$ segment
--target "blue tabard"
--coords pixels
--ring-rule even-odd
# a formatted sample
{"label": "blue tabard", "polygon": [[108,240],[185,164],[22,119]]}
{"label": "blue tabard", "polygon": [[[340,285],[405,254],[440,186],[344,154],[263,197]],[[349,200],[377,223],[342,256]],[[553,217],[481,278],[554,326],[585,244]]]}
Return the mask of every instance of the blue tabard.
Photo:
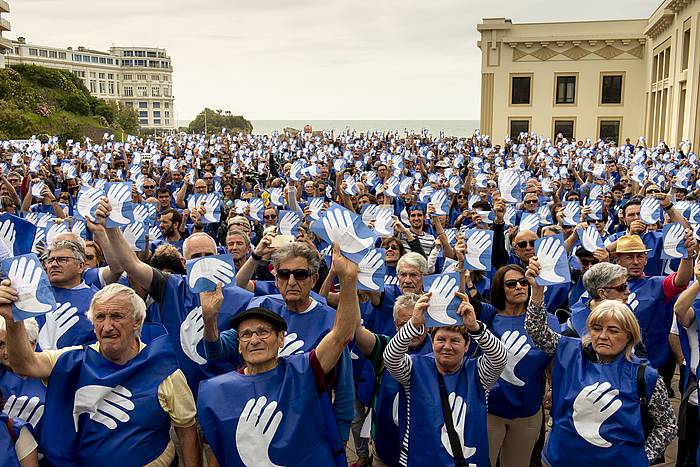
{"label": "blue tabard", "polygon": [[398,285],[386,285],[382,296],[380,305],[375,311],[374,321],[372,324],[372,328],[366,327],[373,333],[385,335],[392,337],[397,333],[393,317],[393,307],[396,300],[402,293]]}
{"label": "blue tabard", "polygon": [[[70,346],[85,345],[96,342],[93,325],[87,318],[87,314],[92,298],[98,290],[83,283],[77,287],[72,289],[52,287],[52,290],[58,305],[67,303],[71,304],[70,308],[75,307],[77,311],[74,316],[78,318],[76,322],[70,326],[68,330],[57,339],[55,347],[51,346],[48,348],[61,348]],[[46,316],[42,315],[36,317],[40,330],[40,343],[41,341],[41,329],[46,322]],[[70,323],[71,319],[66,321]]]}
{"label": "blue tabard", "polygon": [[562,308],[566,308],[569,292],[571,285],[570,283],[563,283],[565,284],[550,285],[546,287],[544,298],[548,313],[554,315],[556,314],[556,310]]}
{"label": "blue tabard", "polygon": [[[529,349],[522,359],[518,362],[513,371],[515,378],[512,378],[504,371],[489,392],[489,402],[488,409],[489,413],[503,418],[510,419],[529,417],[537,413],[541,406],[544,393],[543,381],[544,372],[551,361],[551,357],[537,347],[525,330],[525,313],[518,316],[510,316],[497,314],[492,318],[489,328],[496,337],[503,342],[502,338],[503,334],[509,331],[512,333],[516,332],[521,336],[526,336],[527,340],[524,345],[530,345]],[[549,327],[555,331],[559,329],[558,319],[548,313],[547,318]],[[513,352],[517,352],[518,348],[508,351],[508,357],[512,360]]]}
{"label": "blue tabard", "polygon": [[672,326],[673,314],[673,304],[675,300],[667,303],[664,297],[662,282],[666,278],[657,276],[628,280],[630,292],[636,294],[635,300],[639,303],[633,311],[638,320],[641,330],[643,342],[648,354],[649,361],[654,368],[658,368],[664,364],[670,356],[670,349],[668,341],[668,335]]}
{"label": "blue tabard", "polygon": [[[192,293],[188,285],[186,276],[171,274],[167,276],[167,283],[159,312],[151,315],[160,315],[161,322],[167,330],[180,367],[185,375],[193,394],[197,393],[199,382],[204,379],[230,371],[236,368],[240,362],[227,362],[223,361],[207,362],[203,340],[203,323],[199,298],[199,294]],[[246,309],[253,294],[241,288],[235,286],[222,288],[224,299],[217,318],[217,322],[220,332],[230,328],[230,322],[233,316]],[[188,335],[196,329],[196,353],[187,343]]]}
{"label": "blue tabard", "polygon": [[[447,465],[454,465],[454,459],[441,440],[441,432],[444,422],[440,393],[434,356],[430,355],[411,355],[412,369],[410,380],[410,435],[408,443],[408,466]],[[463,436],[465,447],[477,449],[470,457],[465,454],[467,464],[482,467],[489,467],[489,453],[487,435],[487,418],[486,395],[478,376],[477,359],[467,358],[457,372],[444,376],[447,394],[454,393],[466,402],[467,412]],[[399,439],[403,439],[407,428],[407,404],[405,391],[401,390],[399,402]]]}
{"label": "blue tabard", "polygon": [[[309,353],[279,359],[276,369],[257,375],[243,375],[235,371],[201,382],[198,400],[198,416],[201,428],[220,464],[227,467],[265,465],[304,466],[327,466],[334,465],[332,450],[325,440],[325,428],[321,398],[318,394],[312,369],[309,363]],[[281,416],[281,420],[274,433],[266,435],[270,440],[266,452],[262,434],[256,433],[251,437],[260,442],[245,449],[237,445],[237,427],[241,423],[241,432],[250,432],[251,426],[242,412],[251,400],[260,402],[262,407],[269,407],[272,402],[277,402],[271,420]]]}
{"label": "blue tabard", "polygon": [[[169,341],[165,335],[155,339],[125,365],[119,365],[109,361],[91,347],[66,352],[58,358],[48,382],[47,401],[43,424],[44,432],[52,432],[52,443],[44,443],[44,451],[48,465],[63,466],[103,465],[123,467],[129,465],[143,465],[152,461],[162,454],[169,441],[170,418],[160,405],[158,398],[158,388],[162,381],[178,369],[177,362]],[[100,386],[115,389],[88,408],[79,408],[72,403],[89,386]],[[106,414],[101,406],[116,408],[129,418],[125,421]],[[106,420],[110,427],[93,419],[95,414]],[[75,411],[79,412],[77,417],[73,416]]]}
{"label": "blue tabard", "polygon": [[21,420],[17,418],[13,419],[12,434],[10,434],[8,424],[8,415],[0,411],[0,453],[4,453],[0,457],[0,467],[20,467],[20,464],[16,454],[13,437],[16,441],[23,426],[25,426]]}
{"label": "blue tabard", "polygon": [[[543,452],[543,461],[549,466],[588,467],[594,464],[601,465],[618,465],[622,459],[629,466],[647,466],[648,462],[644,449],[645,439],[641,421],[637,376],[640,361],[635,358],[633,362],[628,361],[623,353],[610,363],[604,364],[594,363],[583,354],[580,339],[562,336],[554,354],[552,376],[552,408],[553,426]],[[592,402],[588,403],[584,396],[594,389],[594,384],[610,383],[610,389],[602,394],[588,396],[594,400],[614,389],[620,392],[606,407],[595,409]],[[654,368],[647,367],[645,371],[646,397],[650,400],[655,387],[658,374]],[[620,408],[599,424],[594,421],[594,413],[620,401]],[[583,408],[575,413],[577,405]],[[574,415],[579,420],[575,424]]]}
{"label": "blue tabard", "polygon": [[[43,415],[46,395],[46,388],[41,380],[33,378],[23,378],[0,365],[0,399],[6,401],[4,412],[8,412],[10,403],[9,398],[14,395],[13,406],[14,410],[22,409],[15,417],[21,416],[22,420],[30,425],[37,443],[41,443],[40,435],[41,433],[41,419]],[[30,410],[33,405],[34,409]]]}
{"label": "blue tabard", "polygon": [[581,298],[582,294],[586,291],[581,277],[572,287],[569,292],[569,304],[575,303]]}
{"label": "blue tabard", "polygon": [[[352,360],[353,374],[353,380],[357,399],[365,406],[369,406],[374,393],[375,383],[375,378],[374,371],[371,364],[358,347],[354,340],[350,345],[350,355]],[[370,299],[369,301],[360,304],[361,317],[364,323],[369,323],[373,319],[374,309]]]}
{"label": "blue tabard", "polygon": [[[389,372],[383,369],[380,377],[380,381],[373,407],[373,437],[376,451],[382,462],[390,466],[398,465],[401,443],[399,436],[398,419],[398,403],[399,391],[403,391],[400,384],[391,376]],[[409,350],[409,354],[426,355],[432,352],[431,338],[427,335],[421,347],[413,351]]]}
{"label": "blue tabard", "polygon": [[567,326],[576,333],[576,337],[582,337],[588,333],[587,324],[587,320],[590,313],[590,299],[581,299],[571,307],[571,314],[566,324],[561,327]]}

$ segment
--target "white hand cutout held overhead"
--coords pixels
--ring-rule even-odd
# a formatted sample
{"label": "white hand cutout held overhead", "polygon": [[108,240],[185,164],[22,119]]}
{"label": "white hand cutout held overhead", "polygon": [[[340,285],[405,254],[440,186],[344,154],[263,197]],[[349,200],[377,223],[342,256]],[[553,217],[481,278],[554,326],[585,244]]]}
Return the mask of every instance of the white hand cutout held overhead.
{"label": "white hand cutout held overhead", "polygon": [[269,448],[282,420],[283,416],[281,411],[275,412],[277,405],[276,401],[268,402],[266,396],[262,396],[257,399],[252,398],[246,404],[238,420],[236,431],[236,448],[243,464],[252,467],[281,467],[270,461]]}
{"label": "white hand cutout held overhead", "polygon": [[293,235],[292,232],[295,227],[300,223],[300,219],[295,213],[291,212],[286,212],[280,220],[279,227],[280,234],[285,235]]}
{"label": "white hand cutout held overhead", "polygon": [[616,412],[622,405],[622,401],[614,398],[620,393],[617,389],[611,389],[611,384],[608,382],[597,382],[583,388],[574,401],[572,418],[574,426],[579,435],[587,441],[595,446],[603,448],[607,448],[613,445],[601,436],[600,431],[602,424]]}
{"label": "white hand cutout held overhead", "polygon": [[520,334],[518,330],[510,331],[510,330],[503,333],[501,340],[506,348],[508,354],[508,358],[506,366],[501,374],[501,378],[511,384],[522,387],[526,384],[515,375],[515,369],[518,364],[527,354],[532,347],[527,342],[527,336]]}
{"label": "white hand cutout held overhead", "polygon": [[375,282],[373,277],[377,270],[381,267],[383,260],[381,253],[377,249],[373,249],[368,252],[358,264],[358,281],[370,290],[379,290],[380,286]]}
{"label": "white hand cutout held overhead", "polygon": [[684,236],[685,234],[683,225],[679,223],[672,225],[667,234],[663,239],[663,248],[665,253],[672,258],[682,258],[683,254],[678,251],[678,247],[684,240]]}
{"label": "white hand cutout held overhead", "polygon": [[78,432],[79,416],[84,413],[88,413],[91,419],[103,425],[113,431],[117,426],[117,422],[127,423],[130,419],[129,412],[135,408],[134,404],[130,399],[132,395],[131,391],[121,385],[114,387],[95,385],[88,385],[78,389],[75,394],[73,413],[75,430]]}
{"label": "white hand cutout held overhead", "polygon": [[[461,445],[464,458],[467,459],[476,453],[476,448],[466,446],[464,438],[464,429],[467,417],[467,405],[461,396],[456,396],[455,392],[451,392],[447,398],[452,409],[452,417],[453,425],[458,436]],[[450,456],[454,457],[446,426],[443,424],[441,431],[441,441],[443,446]]]}
{"label": "white hand cutout held overhead", "polygon": [[599,243],[600,236],[600,235],[597,229],[594,225],[589,225],[583,232],[581,240],[581,243],[584,249],[590,252],[595,252],[599,247]]}
{"label": "white hand cutout held overhead", "polygon": [[292,355],[300,354],[304,353],[303,348],[305,342],[298,337],[296,333],[289,333],[285,335],[283,347],[278,351],[278,357],[286,357]]}
{"label": "white hand cutout held overhead", "polygon": [[124,184],[118,185],[111,185],[107,193],[107,196],[112,208],[109,218],[119,224],[124,225],[130,223],[129,219],[125,217],[123,212],[124,204],[128,201],[131,196],[131,191],[128,185]]}
{"label": "white hand cutout held overhead", "polygon": [[431,285],[429,292],[432,292],[427,312],[435,320],[446,325],[452,325],[457,323],[457,320],[447,314],[447,310],[450,303],[454,297],[454,293],[459,290],[455,278],[445,275],[437,278]]}
{"label": "white hand cutout held overhead", "polygon": [[480,270],[485,270],[486,266],[481,261],[481,256],[490,244],[490,237],[486,231],[478,231],[470,235],[467,241],[467,251],[464,259],[472,266]]}
{"label": "white hand cutout held overhead", "polygon": [[539,225],[539,219],[537,215],[524,215],[521,217],[521,221],[519,229],[520,232],[536,229]]}
{"label": "white hand cutout held overhead", "polygon": [[144,233],[144,229],[143,225],[139,222],[129,223],[123,230],[123,235],[132,250],[138,251],[142,248],[137,247],[137,242],[141,237]]}
{"label": "white hand cutout held overhead", "polygon": [[356,232],[353,224],[353,220],[349,211],[340,209],[333,209],[326,212],[326,216],[323,220],[323,225],[332,243],[337,243],[341,246],[342,250],[348,253],[355,253],[371,247],[374,242],[373,237],[364,238],[360,238]]}
{"label": "white hand cutout held overhead", "polygon": [[558,274],[555,270],[556,265],[564,251],[564,246],[559,243],[554,237],[547,237],[542,242],[537,252],[537,257],[540,264],[540,277],[549,282],[556,283],[560,283],[564,281],[564,277]]}
{"label": "white hand cutout held overhead", "polygon": [[198,353],[197,346],[203,338],[203,333],[204,325],[202,315],[202,308],[199,306],[190,311],[180,327],[180,343],[183,353],[194,362],[201,365],[205,364],[208,361]]}
{"label": "white hand cutout held overhead", "polygon": [[134,217],[134,221],[143,223],[148,217],[148,208],[144,205],[138,204],[140,205],[135,205],[133,211]]}
{"label": "white hand cutout held overhead", "polygon": [[209,194],[205,199],[205,204],[204,202],[205,211],[204,218],[208,221],[213,223],[217,221],[216,217],[215,212],[218,208],[220,204],[218,197],[214,194]]}
{"label": "white hand cutout held overhead", "polygon": [[6,259],[14,256],[14,247],[16,235],[14,224],[10,219],[6,219],[0,226],[0,259]]}
{"label": "white hand cutout held overhead", "polygon": [[19,298],[15,303],[16,308],[29,313],[35,313],[39,314],[48,312],[52,309],[52,305],[39,302],[37,296],[37,291],[43,269],[38,265],[25,257],[21,257],[12,262],[8,273],[8,277],[11,282],[11,286],[17,290]]}
{"label": "white hand cutout held overhead", "polygon": [[201,278],[205,278],[215,283],[219,282],[223,284],[230,284],[234,276],[233,266],[218,258],[205,257],[195,263],[190,272],[189,281],[190,288],[194,288],[197,281]]}

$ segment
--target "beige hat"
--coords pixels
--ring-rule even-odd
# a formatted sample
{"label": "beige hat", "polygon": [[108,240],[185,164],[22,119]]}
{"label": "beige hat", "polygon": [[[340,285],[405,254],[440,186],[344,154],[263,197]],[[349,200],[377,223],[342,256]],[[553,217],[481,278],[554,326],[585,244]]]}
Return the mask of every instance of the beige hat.
{"label": "beige hat", "polygon": [[644,253],[650,251],[650,249],[647,249],[639,235],[626,235],[617,239],[616,244],[616,254],[625,253]]}

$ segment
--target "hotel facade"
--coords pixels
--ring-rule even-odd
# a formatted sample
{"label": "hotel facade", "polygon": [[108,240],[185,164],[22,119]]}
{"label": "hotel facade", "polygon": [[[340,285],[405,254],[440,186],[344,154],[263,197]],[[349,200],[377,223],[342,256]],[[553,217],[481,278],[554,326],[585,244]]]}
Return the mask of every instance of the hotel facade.
{"label": "hotel facade", "polygon": [[12,47],[12,42],[8,39],[3,37],[3,33],[11,30],[11,24],[7,19],[3,19],[2,16],[3,13],[9,13],[10,9],[9,4],[4,0],[0,0],[0,68],[4,68],[5,65],[4,60],[4,54],[6,50]]}
{"label": "hotel facade", "polygon": [[172,91],[172,78],[173,72],[172,61],[164,49],[139,47],[111,47],[108,52],[88,49],[84,47],[71,48],[61,48],[28,44],[24,38],[20,37],[11,41],[4,53],[5,65],[22,64],[31,64],[68,70],[82,80],[92,95],[107,100],[116,100],[121,104],[132,108],[138,113],[140,125],[145,128],[160,130],[171,130],[175,128],[174,99]]}
{"label": "hotel facade", "polygon": [[508,18],[485,18],[477,27],[481,37],[477,44],[482,56],[480,129],[495,141],[527,131],[553,137],[560,133],[569,138],[594,138],[612,139],[621,145],[628,137],[633,144],[642,134],[650,144],[664,141],[670,146],[676,146],[683,140],[700,141],[700,34],[700,0],[665,0],[648,19],[576,22],[515,24]]}

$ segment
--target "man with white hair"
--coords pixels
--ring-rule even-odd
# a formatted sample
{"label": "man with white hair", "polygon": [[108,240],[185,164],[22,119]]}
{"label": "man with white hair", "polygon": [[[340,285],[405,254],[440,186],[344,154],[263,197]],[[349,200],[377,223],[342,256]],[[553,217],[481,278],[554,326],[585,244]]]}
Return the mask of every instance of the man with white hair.
{"label": "man with white hair", "polygon": [[135,291],[120,284],[111,284],[95,294],[88,312],[98,342],[89,346],[80,346],[37,352],[30,346],[24,323],[13,321],[11,305],[19,296],[8,279],[0,283],[0,314],[6,322],[8,357],[11,366],[18,375],[47,380],[46,408],[43,420],[44,430],[51,430],[52,441],[41,446],[49,465],[102,465],[108,460],[108,465],[167,465],[174,459],[175,451],[168,430],[173,426],[182,445],[183,463],[187,466],[201,466],[201,454],[196,425],[196,411],[193,397],[179,368],[167,336],[161,335],[147,344],[141,341],[140,333],[145,317],[145,304]]}

